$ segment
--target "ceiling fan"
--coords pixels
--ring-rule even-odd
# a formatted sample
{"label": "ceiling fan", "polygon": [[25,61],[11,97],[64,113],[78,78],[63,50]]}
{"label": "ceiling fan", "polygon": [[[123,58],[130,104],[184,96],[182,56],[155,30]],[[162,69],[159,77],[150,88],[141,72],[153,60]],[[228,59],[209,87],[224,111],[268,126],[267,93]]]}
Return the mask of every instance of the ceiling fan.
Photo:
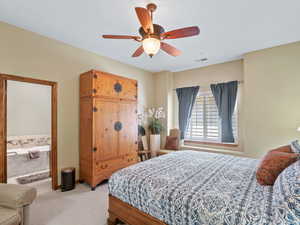
{"label": "ceiling fan", "polygon": [[170,55],[177,56],[181,54],[181,51],[170,45],[162,41],[166,39],[172,39],[183,38],[197,35],[201,32],[197,26],[183,28],[170,31],[166,33],[163,27],[157,24],[153,24],[153,13],[157,7],[155,4],[151,3],[147,5],[147,8],[137,7],[135,9],[138,18],[141,25],[139,32],[141,36],[121,35],[103,35],[103,38],[116,39],[130,39],[134,40],[138,42],[142,42],[142,45],[133,53],[132,57],[138,57],[144,52],[152,57],[161,49]]}

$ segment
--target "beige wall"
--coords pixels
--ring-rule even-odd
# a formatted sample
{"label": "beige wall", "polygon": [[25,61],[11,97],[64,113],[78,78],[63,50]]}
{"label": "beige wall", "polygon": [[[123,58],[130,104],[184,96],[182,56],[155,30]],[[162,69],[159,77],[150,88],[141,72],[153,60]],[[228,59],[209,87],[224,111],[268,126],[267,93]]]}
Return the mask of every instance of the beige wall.
{"label": "beige wall", "polygon": [[245,144],[245,151],[248,156],[259,157],[265,152],[274,147],[287,144],[292,140],[300,137],[300,133],[295,131],[300,124],[300,42],[296,43],[290,44],[254,52],[245,55],[244,62],[245,91],[244,96],[245,102],[244,106],[245,124],[245,134],[244,138]]}
{"label": "beige wall", "polygon": [[234,80],[239,80],[243,79],[243,61],[241,60],[234,61],[218,64],[208,66],[195,69],[178,72],[174,72],[174,88],[186,87],[198,85],[205,88],[209,87],[210,84],[215,83],[226,82]]}
{"label": "beige wall", "polygon": [[0,73],[4,73],[31,77],[58,82],[58,167],[74,166],[78,169],[79,159],[79,96],[79,74],[92,69],[96,69],[112,73],[139,80],[139,110],[145,106],[152,106],[154,102],[153,93],[154,86],[152,74],[146,71],[97,55],[93,53],[70,46],[65,44],[10,25],[0,22],[0,31],[1,35],[0,46],[1,51],[0,58]]}
{"label": "beige wall", "polygon": [[7,135],[10,136],[37,135],[51,135],[51,87],[49,86],[34,84],[19,82],[12,81],[8,81],[7,88]]}
{"label": "beige wall", "polygon": [[164,121],[164,131],[162,132],[161,139],[161,146],[163,147],[165,144],[165,138],[171,128],[173,128],[173,73],[171,72],[166,71],[166,72],[155,73],[154,75],[155,93],[154,92],[155,100],[155,106],[158,107],[163,107],[165,111],[166,117]]}

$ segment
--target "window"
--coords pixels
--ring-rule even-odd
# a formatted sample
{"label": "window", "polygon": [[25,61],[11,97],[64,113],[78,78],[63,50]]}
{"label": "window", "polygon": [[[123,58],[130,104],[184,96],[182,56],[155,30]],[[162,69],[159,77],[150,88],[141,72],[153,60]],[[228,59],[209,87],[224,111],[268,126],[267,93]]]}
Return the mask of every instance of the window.
{"label": "window", "polygon": [[[221,143],[221,122],[219,118],[217,107],[213,95],[211,91],[207,92],[199,93],[196,99],[194,107],[192,113],[190,122],[188,128],[186,132],[185,140],[197,141],[208,142],[214,142]],[[233,116],[233,131],[236,143],[237,141],[237,135],[238,131],[237,126],[237,106]]]}

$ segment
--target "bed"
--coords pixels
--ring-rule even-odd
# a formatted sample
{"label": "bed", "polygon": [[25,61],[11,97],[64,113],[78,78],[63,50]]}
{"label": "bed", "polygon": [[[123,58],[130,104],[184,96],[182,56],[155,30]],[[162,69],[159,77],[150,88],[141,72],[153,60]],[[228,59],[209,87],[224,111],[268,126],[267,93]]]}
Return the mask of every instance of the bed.
{"label": "bed", "polygon": [[249,224],[271,224],[272,216],[271,210],[272,196],[273,191],[272,186],[260,186],[256,181],[255,173],[258,160],[254,159],[219,154],[190,151],[180,151],[161,156],[123,169],[113,174],[109,181],[109,215],[108,224],[117,224],[119,220],[131,225],[154,224],[183,225],[191,224],[195,225],[208,224],[212,225],[219,224],[234,224],[238,225]]}

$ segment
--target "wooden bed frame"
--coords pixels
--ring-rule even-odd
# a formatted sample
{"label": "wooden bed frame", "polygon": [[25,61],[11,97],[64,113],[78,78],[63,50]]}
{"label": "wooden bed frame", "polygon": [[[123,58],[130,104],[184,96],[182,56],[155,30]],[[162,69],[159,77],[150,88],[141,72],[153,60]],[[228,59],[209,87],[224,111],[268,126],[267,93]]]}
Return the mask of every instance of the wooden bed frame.
{"label": "wooden bed frame", "polygon": [[129,225],[167,225],[167,224],[149,215],[130,205],[122,201],[117,198],[110,195],[109,196],[109,210],[108,208],[109,216],[107,223],[109,225],[116,225],[120,222],[123,222]]}

